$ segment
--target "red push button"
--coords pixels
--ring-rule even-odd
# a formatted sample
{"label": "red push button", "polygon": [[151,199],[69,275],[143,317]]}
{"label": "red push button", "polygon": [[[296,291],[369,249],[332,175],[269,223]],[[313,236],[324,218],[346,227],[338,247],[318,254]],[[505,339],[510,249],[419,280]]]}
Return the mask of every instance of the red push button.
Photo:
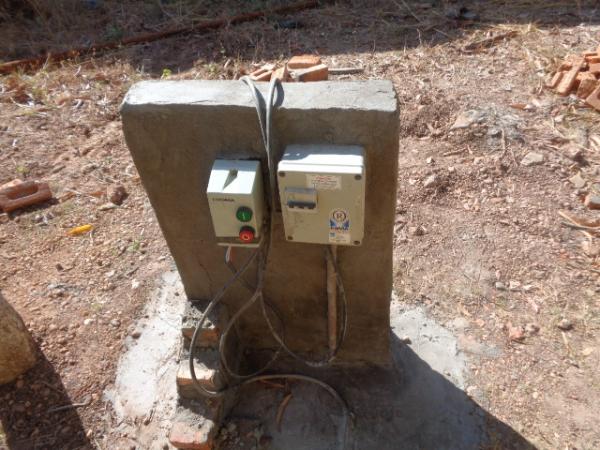
{"label": "red push button", "polygon": [[255,231],[252,227],[246,226],[245,226],[240,229],[239,236],[240,240],[247,243],[253,241],[255,237]]}

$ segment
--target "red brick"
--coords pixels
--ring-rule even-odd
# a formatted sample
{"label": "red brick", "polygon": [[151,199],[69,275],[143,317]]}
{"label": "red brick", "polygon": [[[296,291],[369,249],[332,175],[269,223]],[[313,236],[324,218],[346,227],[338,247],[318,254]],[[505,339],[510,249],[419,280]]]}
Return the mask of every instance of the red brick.
{"label": "red brick", "polygon": [[289,69],[298,69],[309,68],[318,65],[322,62],[320,57],[315,55],[300,55],[292,57],[289,61],[287,65]]}
{"label": "red brick", "polygon": [[307,82],[319,81],[323,81],[328,79],[328,67],[323,64],[319,64],[319,65],[302,70],[297,73],[298,81]]}
{"label": "red brick", "polygon": [[600,74],[600,63],[589,64],[589,72],[593,74]]}
{"label": "red brick", "polygon": [[[25,181],[27,182],[18,183],[0,190],[0,207],[6,212],[10,212],[20,208],[43,202],[53,198],[48,183],[39,183],[35,181]],[[10,183],[14,183],[18,180],[15,180]]]}
{"label": "red brick", "polygon": [[546,84],[547,87],[552,89],[556,88],[556,87],[562,78],[565,72],[559,71],[554,74],[554,75]]}
{"label": "red brick", "polygon": [[588,72],[580,72],[577,77],[578,83],[577,90],[576,92],[578,97],[585,99],[593,92],[596,87],[598,83],[597,79],[592,73]]}
{"label": "red brick", "polygon": [[[210,390],[214,390],[220,388],[222,384],[219,379],[219,374],[214,368],[210,368],[204,365],[199,364],[195,364],[195,371],[196,377],[202,386]],[[179,388],[187,391],[188,386],[193,388],[193,382],[189,368],[189,363],[187,358],[183,361],[181,361],[177,374],[176,380]]]}
{"label": "red brick", "polygon": [[595,54],[592,56],[586,56],[585,59],[587,63],[591,64],[600,63],[600,55]]}
{"label": "red brick", "polygon": [[173,423],[169,437],[170,444],[179,449],[194,450],[213,450],[213,440],[211,435],[214,435],[215,424],[211,421],[206,421],[198,427],[192,423],[182,422],[177,422]]}
{"label": "red brick", "polygon": [[24,182],[23,181],[19,179],[15,179],[7,183],[0,185],[0,194],[6,189],[7,189],[20,184]]}
{"label": "red brick", "polygon": [[595,109],[599,111],[600,111],[600,83],[596,88],[586,99],[586,103],[591,106]]}
{"label": "red brick", "polygon": [[571,91],[576,81],[576,78],[583,65],[583,58],[573,62],[573,66],[569,71],[564,74],[561,80],[556,88],[557,93],[561,95],[568,95]]}

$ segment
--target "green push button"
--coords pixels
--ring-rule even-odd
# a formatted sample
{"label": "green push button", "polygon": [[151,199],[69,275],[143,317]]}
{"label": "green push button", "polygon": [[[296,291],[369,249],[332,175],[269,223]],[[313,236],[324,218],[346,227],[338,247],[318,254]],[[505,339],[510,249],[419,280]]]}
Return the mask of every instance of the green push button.
{"label": "green push button", "polygon": [[239,207],[236,213],[236,216],[239,221],[244,222],[248,222],[252,219],[253,213],[251,209],[247,207]]}

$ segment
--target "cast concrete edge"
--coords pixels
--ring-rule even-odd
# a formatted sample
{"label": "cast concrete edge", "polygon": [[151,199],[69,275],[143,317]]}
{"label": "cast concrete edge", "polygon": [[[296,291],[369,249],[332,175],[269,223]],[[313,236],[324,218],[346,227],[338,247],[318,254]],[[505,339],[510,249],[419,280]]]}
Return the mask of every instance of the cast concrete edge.
{"label": "cast concrete edge", "polygon": [[[280,94],[278,109],[312,110],[345,109],[386,112],[393,113],[398,109],[397,98],[391,81],[387,80],[358,81],[338,82],[334,81],[303,83],[283,83],[283,99]],[[242,81],[222,80],[151,80],[136,83],[128,91],[121,105],[121,112],[125,111],[130,107],[143,107],[173,105],[192,105],[246,107],[255,107],[247,86]],[[256,83],[259,90],[266,97],[268,87],[266,83]]]}

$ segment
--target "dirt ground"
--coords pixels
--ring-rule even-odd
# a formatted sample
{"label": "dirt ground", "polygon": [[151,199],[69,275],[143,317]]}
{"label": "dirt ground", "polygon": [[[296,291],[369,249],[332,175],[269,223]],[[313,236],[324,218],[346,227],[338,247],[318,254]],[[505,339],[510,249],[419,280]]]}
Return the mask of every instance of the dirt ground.
{"label": "dirt ground", "polygon": [[[133,82],[150,78],[189,79],[232,79],[263,62],[276,62],[298,53],[319,53],[331,67],[364,66],[363,74],[331,77],[337,79],[392,79],[401,105],[400,165],[395,243],[395,290],[402,302],[421,306],[441,323],[460,323],[466,337],[461,347],[472,355],[467,391],[485,410],[542,449],[588,450],[600,448],[600,313],[600,246],[594,233],[565,226],[560,211],[592,221],[600,216],[582,205],[586,193],[600,190],[600,115],[572,97],[559,97],[544,88],[544,81],[568,54],[596,49],[600,43],[600,3],[591,1],[487,1],[459,2],[382,1],[329,3],[285,17],[277,16],[206,33],[193,33],[44,67],[36,72],[0,76],[0,184],[16,178],[49,181],[56,200],[0,217],[0,291],[24,318],[43,355],[41,362],[17,382],[0,388],[0,448],[101,448],[117,427],[102,392],[114,381],[114,366],[157,277],[173,264],[122,137],[118,105]],[[42,1],[28,1],[9,17],[8,2],[0,2],[0,60],[8,60],[186,24],[194,20],[263,8],[267,2],[202,2],[202,8],[183,1],[150,2],[64,1],[63,10],[45,9]],[[121,206],[106,210],[107,192],[120,184],[128,194]],[[468,50],[469,43],[511,31],[517,33],[476,51]],[[93,224],[93,233],[67,237],[66,230],[84,224]],[[523,165],[523,158],[532,152],[544,158],[535,165]],[[487,355],[476,342],[492,344],[499,352]],[[504,449],[503,442],[491,442],[494,449]]]}

